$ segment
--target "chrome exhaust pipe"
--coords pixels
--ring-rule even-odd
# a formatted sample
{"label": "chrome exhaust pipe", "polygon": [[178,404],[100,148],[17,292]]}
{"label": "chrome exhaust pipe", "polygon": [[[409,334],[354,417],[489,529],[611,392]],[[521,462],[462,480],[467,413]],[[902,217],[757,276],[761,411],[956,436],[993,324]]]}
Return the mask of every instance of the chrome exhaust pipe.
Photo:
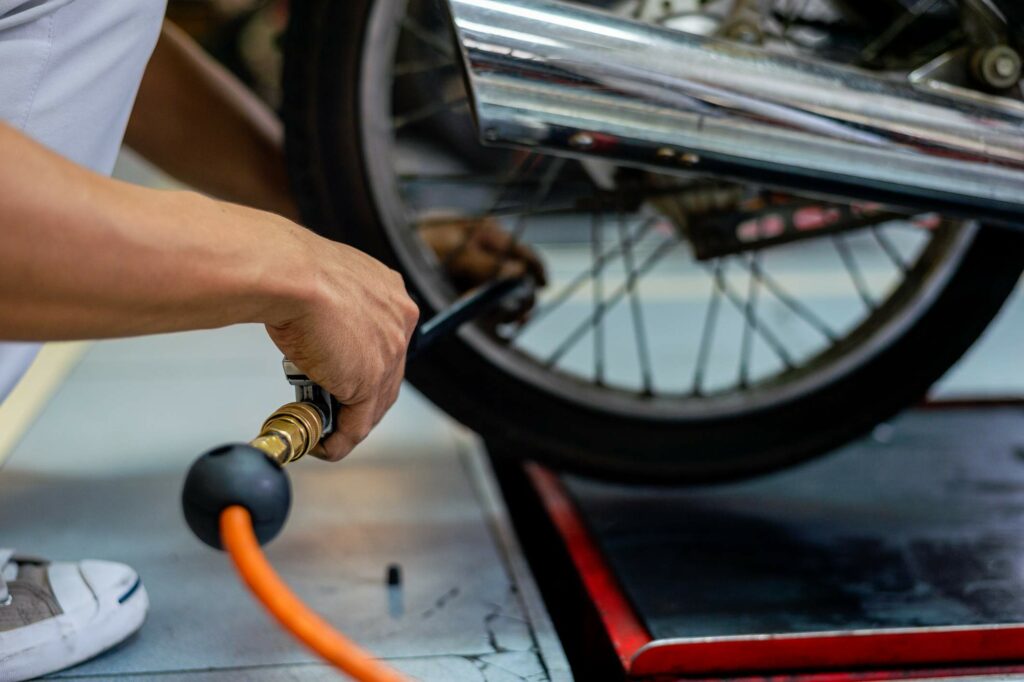
{"label": "chrome exhaust pipe", "polygon": [[448,0],[482,144],[542,150],[551,154],[601,158],[665,172],[707,173],[786,189],[1013,224],[1024,224],[1024,104],[931,80],[927,76],[896,77],[769,52],[763,49],[667,29],[557,0]]}

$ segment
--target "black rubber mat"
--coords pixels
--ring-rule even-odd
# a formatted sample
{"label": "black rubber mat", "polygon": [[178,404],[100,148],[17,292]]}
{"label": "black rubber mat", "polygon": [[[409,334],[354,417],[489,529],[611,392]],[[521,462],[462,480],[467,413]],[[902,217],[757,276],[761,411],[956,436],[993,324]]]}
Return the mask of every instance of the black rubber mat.
{"label": "black rubber mat", "polygon": [[914,412],[876,430],[875,435],[801,468],[753,481],[709,488],[673,489],[622,487],[569,478],[566,482],[631,601],[656,639],[930,626],[967,625],[1024,622],[1024,409],[1008,407],[995,409],[939,409]]}

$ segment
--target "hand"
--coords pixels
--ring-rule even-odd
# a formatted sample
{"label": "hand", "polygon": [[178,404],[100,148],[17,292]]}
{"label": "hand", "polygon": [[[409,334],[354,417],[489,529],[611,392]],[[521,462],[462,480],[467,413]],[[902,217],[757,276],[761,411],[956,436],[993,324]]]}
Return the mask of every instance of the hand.
{"label": "hand", "polygon": [[0,338],[15,340],[91,339],[221,327],[241,323],[263,322],[276,345],[310,377],[337,397],[344,407],[339,415],[339,428],[318,453],[328,459],[340,459],[362,440],[397,398],[408,345],[419,311],[407,295],[400,275],[360,251],[322,238],[277,214],[219,201],[194,192],[157,190],[112,180],[82,168],[0,121],[0,219],[4,241],[0,259]]}
{"label": "hand", "polygon": [[[528,274],[532,276],[538,286],[546,285],[546,273],[543,264],[535,251],[526,245],[516,241],[494,218],[468,219],[454,216],[432,218],[420,223],[418,227],[420,236],[435,253],[453,283],[461,293],[486,283],[497,277],[516,277]],[[519,310],[513,312],[512,319],[525,317],[536,301],[531,297]]]}
{"label": "hand", "polygon": [[407,294],[401,275],[369,256],[348,246],[307,234],[311,249],[306,260],[315,269],[316,292],[302,309],[286,321],[267,325],[268,334],[280,350],[314,381],[334,395],[343,406],[336,418],[337,430],[310,453],[329,461],[340,460],[365,438],[396,400],[404,373],[406,351],[420,311]]}

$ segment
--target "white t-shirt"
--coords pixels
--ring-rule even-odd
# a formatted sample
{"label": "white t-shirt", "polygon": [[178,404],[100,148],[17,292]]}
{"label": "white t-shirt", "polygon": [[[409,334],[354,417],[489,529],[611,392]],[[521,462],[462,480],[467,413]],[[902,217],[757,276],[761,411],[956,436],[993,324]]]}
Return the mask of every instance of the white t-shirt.
{"label": "white t-shirt", "polygon": [[[71,160],[108,176],[115,162],[144,69],[157,40],[167,0],[0,0],[0,119]],[[34,357],[39,344],[0,343],[0,401],[9,393]],[[0,148],[0,164],[5,162]],[[0,236],[4,232],[0,217]]]}

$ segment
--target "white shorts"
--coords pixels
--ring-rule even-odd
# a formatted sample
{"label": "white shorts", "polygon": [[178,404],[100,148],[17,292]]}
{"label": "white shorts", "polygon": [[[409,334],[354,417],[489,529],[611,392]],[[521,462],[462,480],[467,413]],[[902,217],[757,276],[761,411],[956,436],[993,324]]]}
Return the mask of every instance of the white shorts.
{"label": "white shorts", "polygon": [[[141,78],[158,37],[167,0],[0,0],[0,119],[69,159],[108,176],[116,159]],[[6,396],[34,358],[38,344],[0,343],[0,401]],[[0,148],[0,164],[5,162]]]}

